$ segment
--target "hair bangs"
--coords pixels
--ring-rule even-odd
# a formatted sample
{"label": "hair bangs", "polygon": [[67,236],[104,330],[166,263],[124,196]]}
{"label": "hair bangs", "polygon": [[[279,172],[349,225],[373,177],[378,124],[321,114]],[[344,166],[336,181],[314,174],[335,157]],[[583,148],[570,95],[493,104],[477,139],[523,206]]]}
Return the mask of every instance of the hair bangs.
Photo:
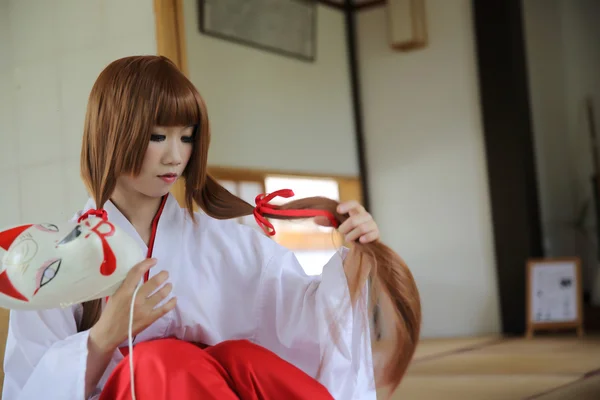
{"label": "hair bangs", "polygon": [[199,95],[194,87],[184,75],[173,67],[156,77],[152,99],[154,109],[153,124],[159,126],[181,126],[200,125],[201,119],[201,110],[200,106]]}

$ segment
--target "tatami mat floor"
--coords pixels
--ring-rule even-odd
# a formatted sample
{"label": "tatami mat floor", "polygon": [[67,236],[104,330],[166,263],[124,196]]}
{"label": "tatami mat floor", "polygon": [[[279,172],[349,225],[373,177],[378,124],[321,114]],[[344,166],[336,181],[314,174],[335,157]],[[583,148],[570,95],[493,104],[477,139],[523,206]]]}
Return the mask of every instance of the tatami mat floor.
{"label": "tatami mat floor", "polygon": [[[532,340],[494,337],[447,339],[426,339],[421,342],[405,379],[390,400],[600,400],[600,336],[587,336],[581,339],[571,336],[555,337],[536,337]],[[0,346],[1,355],[4,346]],[[382,394],[381,400],[387,398]]]}
{"label": "tatami mat floor", "polygon": [[571,336],[546,337],[531,339],[486,337],[470,339],[439,339],[422,341],[406,376],[399,388],[390,399],[394,400],[536,400],[600,400],[600,336],[589,336],[582,338]]}

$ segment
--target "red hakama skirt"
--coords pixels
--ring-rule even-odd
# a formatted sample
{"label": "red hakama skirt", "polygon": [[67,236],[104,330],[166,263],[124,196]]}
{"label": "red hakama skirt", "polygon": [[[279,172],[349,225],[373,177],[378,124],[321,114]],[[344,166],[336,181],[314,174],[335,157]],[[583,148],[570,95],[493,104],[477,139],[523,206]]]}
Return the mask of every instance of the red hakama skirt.
{"label": "red hakama skirt", "polygon": [[[190,400],[195,399],[214,400],[334,400],[326,388],[316,380],[270,351],[246,340],[236,340],[226,341],[210,347],[202,348],[194,344],[176,339],[169,338],[140,343],[134,347],[135,392],[137,400]],[[100,396],[100,400],[131,400],[131,387],[129,359],[128,354],[111,374]]]}

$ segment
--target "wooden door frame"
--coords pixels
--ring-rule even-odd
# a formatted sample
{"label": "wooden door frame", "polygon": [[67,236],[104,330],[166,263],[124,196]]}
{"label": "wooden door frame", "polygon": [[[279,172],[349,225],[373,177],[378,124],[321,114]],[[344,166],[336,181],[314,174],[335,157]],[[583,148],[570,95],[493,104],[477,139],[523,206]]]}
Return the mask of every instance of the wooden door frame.
{"label": "wooden door frame", "polygon": [[183,10],[183,0],[154,0],[155,25],[157,46],[157,54],[168,58],[177,65],[178,68],[188,77],[187,47],[185,40],[185,28]]}

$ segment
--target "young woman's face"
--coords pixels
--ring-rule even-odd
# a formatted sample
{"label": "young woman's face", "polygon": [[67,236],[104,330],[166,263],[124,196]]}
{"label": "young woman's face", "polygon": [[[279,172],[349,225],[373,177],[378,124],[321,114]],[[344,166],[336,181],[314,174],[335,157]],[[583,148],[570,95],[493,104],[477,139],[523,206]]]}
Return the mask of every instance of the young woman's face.
{"label": "young woman's face", "polygon": [[121,183],[138,192],[149,197],[161,197],[168,193],[176,181],[182,174],[191,156],[193,145],[193,126],[185,127],[157,127],[153,129],[150,141],[144,159],[140,174],[135,177],[122,177]]}

